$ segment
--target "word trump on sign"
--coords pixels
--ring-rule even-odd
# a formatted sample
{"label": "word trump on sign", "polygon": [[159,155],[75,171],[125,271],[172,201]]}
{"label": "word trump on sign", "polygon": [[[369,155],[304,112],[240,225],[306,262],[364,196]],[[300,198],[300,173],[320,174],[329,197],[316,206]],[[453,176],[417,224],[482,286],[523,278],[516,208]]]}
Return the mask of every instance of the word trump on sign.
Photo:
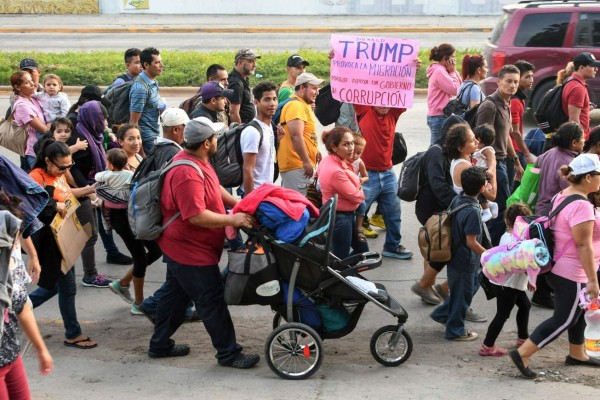
{"label": "word trump on sign", "polygon": [[333,98],[347,103],[396,108],[411,108],[413,103],[416,72],[416,65],[415,61],[418,55],[418,41],[390,38],[354,36],[333,34],[330,39],[334,54],[331,60],[331,70],[330,83]]}

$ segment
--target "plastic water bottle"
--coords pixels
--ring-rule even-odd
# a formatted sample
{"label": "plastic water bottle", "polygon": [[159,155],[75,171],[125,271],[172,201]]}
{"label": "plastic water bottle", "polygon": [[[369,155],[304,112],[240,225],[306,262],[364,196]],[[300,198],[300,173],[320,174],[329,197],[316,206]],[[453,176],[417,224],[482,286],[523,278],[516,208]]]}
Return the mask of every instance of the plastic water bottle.
{"label": "plastic water bottle", "polygon": [[584,332],[586,353],[591,357],[600,357],[600,310],[597,302],[592,302],[589,307],[584,316],[587,325]]}

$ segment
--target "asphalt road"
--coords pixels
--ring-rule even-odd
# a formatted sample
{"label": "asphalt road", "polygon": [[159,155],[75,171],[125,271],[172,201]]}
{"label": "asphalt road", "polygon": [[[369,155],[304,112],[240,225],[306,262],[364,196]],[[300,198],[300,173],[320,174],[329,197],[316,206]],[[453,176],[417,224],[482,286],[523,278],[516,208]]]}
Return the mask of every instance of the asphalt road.
{"label": "asphalt road", "polygon": [[[0,50],[9,52],[24,51],[64,52],[68,51],[121,50],[132,47],[144,48],[150,46],[163,50],[180,50],[205,52],[224,51],[232,51],[245,47],[251,47],[263,52],[299,51],[305,49],[324,51],[329,50],[330,33],[185,33],[121,33],[117,34],[107,33],[1,33]],[[485,32],[455,32],[443,33],[443,40],[440,33],[407,33],[367,34],[371,36],[384,36],[419,40],[421,47],[431,47],[445,41],[452,43],[456,48],[481,48],[489,34]]]}

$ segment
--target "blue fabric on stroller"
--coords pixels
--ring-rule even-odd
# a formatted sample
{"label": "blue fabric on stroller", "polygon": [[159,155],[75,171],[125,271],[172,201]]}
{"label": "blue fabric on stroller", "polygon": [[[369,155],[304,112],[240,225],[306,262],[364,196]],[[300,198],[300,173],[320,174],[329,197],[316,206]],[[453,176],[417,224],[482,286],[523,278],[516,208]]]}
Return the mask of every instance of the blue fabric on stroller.
{"label": "blue fabric on stroller", "polygon": [[310,217],[309,212],[306,208],[301,217],[297,222],[279,208],[273,204],[266,201],[262,201],[259,206],[256,215],[258,220],[261,225],[271,230],[278,239],[286,243],[295,243],[303,234]]}

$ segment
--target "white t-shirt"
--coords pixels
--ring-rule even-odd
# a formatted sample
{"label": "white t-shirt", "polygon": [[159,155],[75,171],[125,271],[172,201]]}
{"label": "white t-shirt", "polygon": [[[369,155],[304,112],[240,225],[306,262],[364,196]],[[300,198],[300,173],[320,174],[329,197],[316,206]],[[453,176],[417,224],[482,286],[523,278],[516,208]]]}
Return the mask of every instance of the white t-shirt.
{"label": "white t-shirt", "polygon": [[261,141],[261,134],[255,127],[249,126],[242,131],[240,139],[240,143],[242,154],[247,153],[256,154],[256,162],[253,173],[254,181],[254,190],[265,182],[273,183],[275,153],[274,140],[274,135],[272,127],[255,118],[254,120],[258,122],[262,129],[262,144]]}
{"label": "white t-shirt", "polygon": [[[502,286],[517,289],[515,290],[527,291],[528,277],[526,273],[517,273],[510,276],[507,280]],[[502,236],[500,240],[499,245],[504,245],[516,242],[517,240],[513,234],[506,231]]]}

